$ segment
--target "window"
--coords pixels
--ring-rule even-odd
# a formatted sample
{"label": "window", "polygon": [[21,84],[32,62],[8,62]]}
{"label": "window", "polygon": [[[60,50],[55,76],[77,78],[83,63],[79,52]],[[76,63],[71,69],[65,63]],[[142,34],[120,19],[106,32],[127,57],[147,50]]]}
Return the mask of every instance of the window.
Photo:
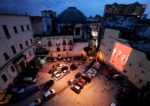
{"label": "window", "polygon": [[16,35],[18,32],[17,27],[15,26],[13,28]]}
{"label": "window", "polygon": [[16,50],[14,46],[11,46],[12,51],[15,55],[16,54]]}
{"label": "window", "polygon": [[26,25],[28,31],[29,29],[30,31],[29,25]]}
{"label": "window", "polygon": [[70,40],[69,43],[69,45],[73,45],[72,40]]}
{"label": "window", "polygon": [[61,51],[60,50],[59,46],[58,48],[57,46],[57,52]]}
{"label": "window", "polygon": [[6,82],[8,80],[6,76],[3,74],[2,77],[3,81]]}
{"label": "window", "polygon": [[34,42],[32,41],[34,40],[30,39],[31,44]]}
{"label": "window", "polygon": [[3,53],[5,60],[8,60],[9,58],[10,57],[6,54],[8,53]]}
{"label": "window", "polygon": [[15,70],[13,66],[11,66],[11,71],[14,72],[15,72]]}
{"label": "window", "polygon": [[21,50],[23,50],[23,45],[21,44],[19,44]]}
{"label": "window", "polygon": [[66,47],[63,47],[63,51],[66,51]]}
{"label": "window", "polygon": [[75,30],[75,34],[78,35],[80,35],[80,28],[78,26]]}
{"label": "window", "polygon": [[71,45],[69,48],[70,52],[72,49]]}
{"label": "window", "polygon": [[29,56],[31,56],[32,55],[30,51],[29,52]]}
{"label": "window", "polygon": [[22,24],[21,27],[21,31],[24,32],[24,28]]}
{"label": "window", "polygon": [[25,42],[26,44],[27,47],[29,45],[28,42],[28,41]]}
{"label": "window", "polygon": [[63,45],[66,45],[66,43],[64,39],[63,41]]}
{"label": "window", "polygon": [[7,39],[10,39],[11,38],[8,30],[6,25],[2,25],[2,27]]}
{"label": "window", "polygon": [[52,46],[51,41],[48,41],[48,45],[49,47]]}

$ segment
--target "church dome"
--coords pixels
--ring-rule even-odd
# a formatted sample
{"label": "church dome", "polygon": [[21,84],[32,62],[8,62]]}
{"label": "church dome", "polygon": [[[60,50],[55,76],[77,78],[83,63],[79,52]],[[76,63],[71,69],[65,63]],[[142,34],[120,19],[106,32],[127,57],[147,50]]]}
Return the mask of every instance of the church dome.
{"label": "church dome", "polygon": [[70,24],[84,23],[86,20],[86,18],[84,14],[79,10],[75,7],[70,7],[68,8],[61,13],[58,18],[59,18],[59,20],[61,23]]}

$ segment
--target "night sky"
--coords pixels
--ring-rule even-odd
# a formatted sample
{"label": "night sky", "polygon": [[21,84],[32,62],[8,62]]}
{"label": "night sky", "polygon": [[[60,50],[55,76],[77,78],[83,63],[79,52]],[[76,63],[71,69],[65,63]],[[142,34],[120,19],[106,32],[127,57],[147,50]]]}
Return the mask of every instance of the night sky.
{"label": "night sky", "polygon": [[147,8],[145,12],[147,15],[148,13],[148,17],[150,17],[150,0],[0,0],[0,12],[3,13],[22,13],[22,14],[26,12],[30,15],[38,15],[42,14],[39,12],[42,10],[49,9],[53,10],[57,12],[57,14],[60,14],[62,11],[71,6],[75,6],[76,7],[80,10],[87,16],[94,16],[96,14],[100,14],[102,17],[104,10],[105,3],[106,4],[116,3],[120,3],[127,4],[137,2],[145,4],[147,4]]}

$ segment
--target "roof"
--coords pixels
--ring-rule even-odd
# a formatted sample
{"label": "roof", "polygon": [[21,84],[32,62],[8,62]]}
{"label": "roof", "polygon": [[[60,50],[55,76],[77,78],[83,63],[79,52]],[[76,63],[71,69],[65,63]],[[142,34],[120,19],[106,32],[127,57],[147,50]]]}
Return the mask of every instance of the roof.
{"label": "roof", "polygon": [[0,13],[0,15],[11,16],[22,16],[29,17],[29,15],[27,14],[19,14],[7,13]]}
{"label": "roof", "polygon": [[82,23],[86,22],[86,18],[84,14],[79,10],[75,7],[70,7],[68,8],[61,13],[58,18],[59,18],[60,23],[73,24]]}

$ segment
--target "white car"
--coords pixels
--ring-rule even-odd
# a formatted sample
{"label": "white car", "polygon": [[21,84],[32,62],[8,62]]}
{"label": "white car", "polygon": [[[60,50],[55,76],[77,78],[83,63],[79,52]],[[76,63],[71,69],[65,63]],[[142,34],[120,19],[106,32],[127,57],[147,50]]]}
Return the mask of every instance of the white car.
{"label": "white car", "polygon": [[63,73],[59,71],[56,71],[52,74],[54,74],[54,79],[57,80],[63,77]]}
{"label": "white car", "polygon": [[36,83],[37,81],[37,79],[32,77],[25,77],[24,76],[23,81],[27,82]]}
{"label": "white car", "polygon": [[75,81],[74,77],[73,79],[72,77],[71,79],[67,81],[68,85],[72,85]]}
{"label": "white car", "polygon": [[97,71],[95,69],[91,69],[87,71],[87,74],[89,74],[93,77],[96,75]]}
{"label": "white car", "polygon": [[61,68],[65,66],[66,65],[60,64],[59,64],[58,68]]}
{"label": "white car", "polygon": [[55,93],[56,93],[54,89],[51,89],[43,93],[43,99],[46,99],[51,97],[55,95]]}

